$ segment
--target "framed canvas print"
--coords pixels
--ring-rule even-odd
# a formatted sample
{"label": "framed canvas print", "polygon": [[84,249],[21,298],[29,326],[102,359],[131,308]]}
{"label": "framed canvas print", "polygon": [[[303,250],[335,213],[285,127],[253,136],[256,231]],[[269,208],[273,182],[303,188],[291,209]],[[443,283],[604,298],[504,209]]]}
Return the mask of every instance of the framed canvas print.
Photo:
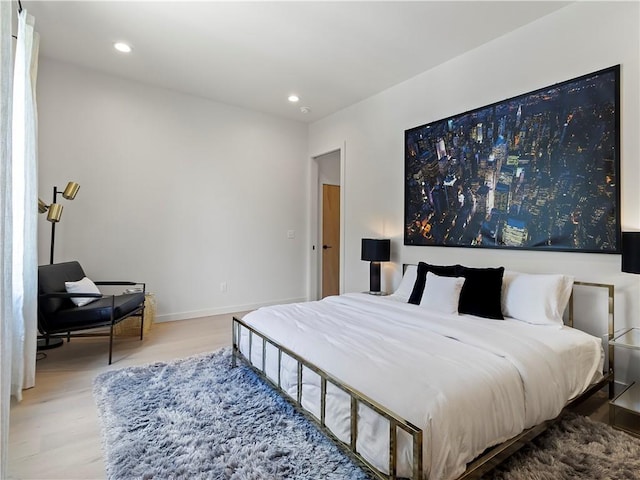
{"label": "framed canvas print", "polygon": [[620,139],[620,66],[618,65],[493,104],[416,127],[405,131],[405,245],[473,247],[616,253],[620,253]]}

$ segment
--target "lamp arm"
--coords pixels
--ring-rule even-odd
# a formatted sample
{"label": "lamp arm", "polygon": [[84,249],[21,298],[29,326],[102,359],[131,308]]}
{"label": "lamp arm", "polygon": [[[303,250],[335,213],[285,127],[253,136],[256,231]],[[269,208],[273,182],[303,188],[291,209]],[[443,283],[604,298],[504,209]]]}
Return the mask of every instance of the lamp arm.
{"label": "lamp arm", "polygon": [[62,211],[62,206],[56,204],[57,195],[61,193],[65,199],[73,200],[80,187],[76,182],[69,182],[63,192],[58,192],[57,186],[53,186],[52,204],[48,207],[50,215],[53,211],[55,206],[55,212],[57,216],[53,215],[50,219],[48,215],[48,219],[51,223],[50,261],[50,265],[54,263],[55,230],[55,223],[60,220],[60,218]]}

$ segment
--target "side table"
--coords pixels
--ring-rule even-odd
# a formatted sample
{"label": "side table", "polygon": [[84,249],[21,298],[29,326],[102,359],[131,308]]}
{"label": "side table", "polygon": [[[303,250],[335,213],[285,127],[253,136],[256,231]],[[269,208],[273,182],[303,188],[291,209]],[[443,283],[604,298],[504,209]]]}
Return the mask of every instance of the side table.
{"label": "side table", "polygon": [[[130,317],[120,322],[114,326],[114,335],[131,336],[140,336],[140,317]],[[146,335],[150,330],[155,321],[156,309],[156,301],[155,294],[146,292],[145,297],[145,302],[144,319],[143,334]]]}
{"label": "side table", "polygon": [[[640,436],[640,382],[633,382],[614,398],[610,402],[610,422],[614,428],[618,428],[636,436]],[[635,350],[640,350],[640,328],[630,328],[616,336],[609,342],[611,346],[625,348]]]}

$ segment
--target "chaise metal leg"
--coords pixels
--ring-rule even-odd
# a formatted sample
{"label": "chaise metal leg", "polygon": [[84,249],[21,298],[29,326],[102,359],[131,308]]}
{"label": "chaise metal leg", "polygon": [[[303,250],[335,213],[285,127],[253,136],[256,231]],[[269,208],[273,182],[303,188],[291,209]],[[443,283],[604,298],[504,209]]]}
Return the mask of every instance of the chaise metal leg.
{"label": "chaise metal leg", "polygon": [[112,297],[111,319],[110,326],[110,332],[109,353],[109,360],[108,364],[111,365],[112,363],[112,348],[113,344],[114,322],[115,299],[114,295]]}
{"label": "chaise metal leg", "polygon": [[232,368],[236,368],[237,364],[236,358],[237,354],[237,350],[239,349],[239,342],[237,338],[238,336],[237,330],[239,329],[239,324],[238,327],[235,321],[235,317],[233,317],[232,322]]}
{"label": "chaise metal leg", "polygon": [[145,306],[143,302],[142,312],[141,310],[140,317],[141,321],[140,332],[140,340],[143,340],[143,336],[144,320]]}
{"label": "chaise metal leg", "polygon": [[59,347],[64,344],[64,339],[57,337],[52,337],[48,334],[44,334],[37,339],[37,351],[47,350]]}

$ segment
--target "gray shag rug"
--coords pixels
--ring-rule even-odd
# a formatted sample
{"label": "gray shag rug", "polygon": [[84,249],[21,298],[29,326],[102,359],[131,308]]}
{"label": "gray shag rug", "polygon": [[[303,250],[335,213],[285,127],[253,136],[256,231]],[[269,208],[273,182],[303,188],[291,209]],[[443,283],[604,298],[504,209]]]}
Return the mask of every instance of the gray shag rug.
{"label": "gray shag rug", "polygon": [[[285,479],[308,480],[334,479],[367,480],[372,478],[331,442],[310,422],[246,366],[231,369],[230,348],[177,361],[111,371],[99,375],[94,382],[94,393],[102,425],[108,479],[180,479],[273,480]],[[484,478],[505,480],[640,479],[640,440],[584,417],[568,413],[559,423]]]}
{"label": "gray shag rug", "polygon": [[305,418],[247,367],[241,364],[236,368],[231,368],[231,354],[229,348],[209,354],[196,356],[169,363],[161,363],[106,372],[95,378],[93,391],[98,407],[102,425],[108,479],[226,479],[233,480],[298,479],[302,480],[337,479],[368,480],[368,476]]}
{"label": "gray shag rug", "polygon": [[574,413],[568,412],[545,432],[482,479],[509,480],[571,480],[578,479],[601,480],[640,480],[640,439],[614,429],[608,425]]}

